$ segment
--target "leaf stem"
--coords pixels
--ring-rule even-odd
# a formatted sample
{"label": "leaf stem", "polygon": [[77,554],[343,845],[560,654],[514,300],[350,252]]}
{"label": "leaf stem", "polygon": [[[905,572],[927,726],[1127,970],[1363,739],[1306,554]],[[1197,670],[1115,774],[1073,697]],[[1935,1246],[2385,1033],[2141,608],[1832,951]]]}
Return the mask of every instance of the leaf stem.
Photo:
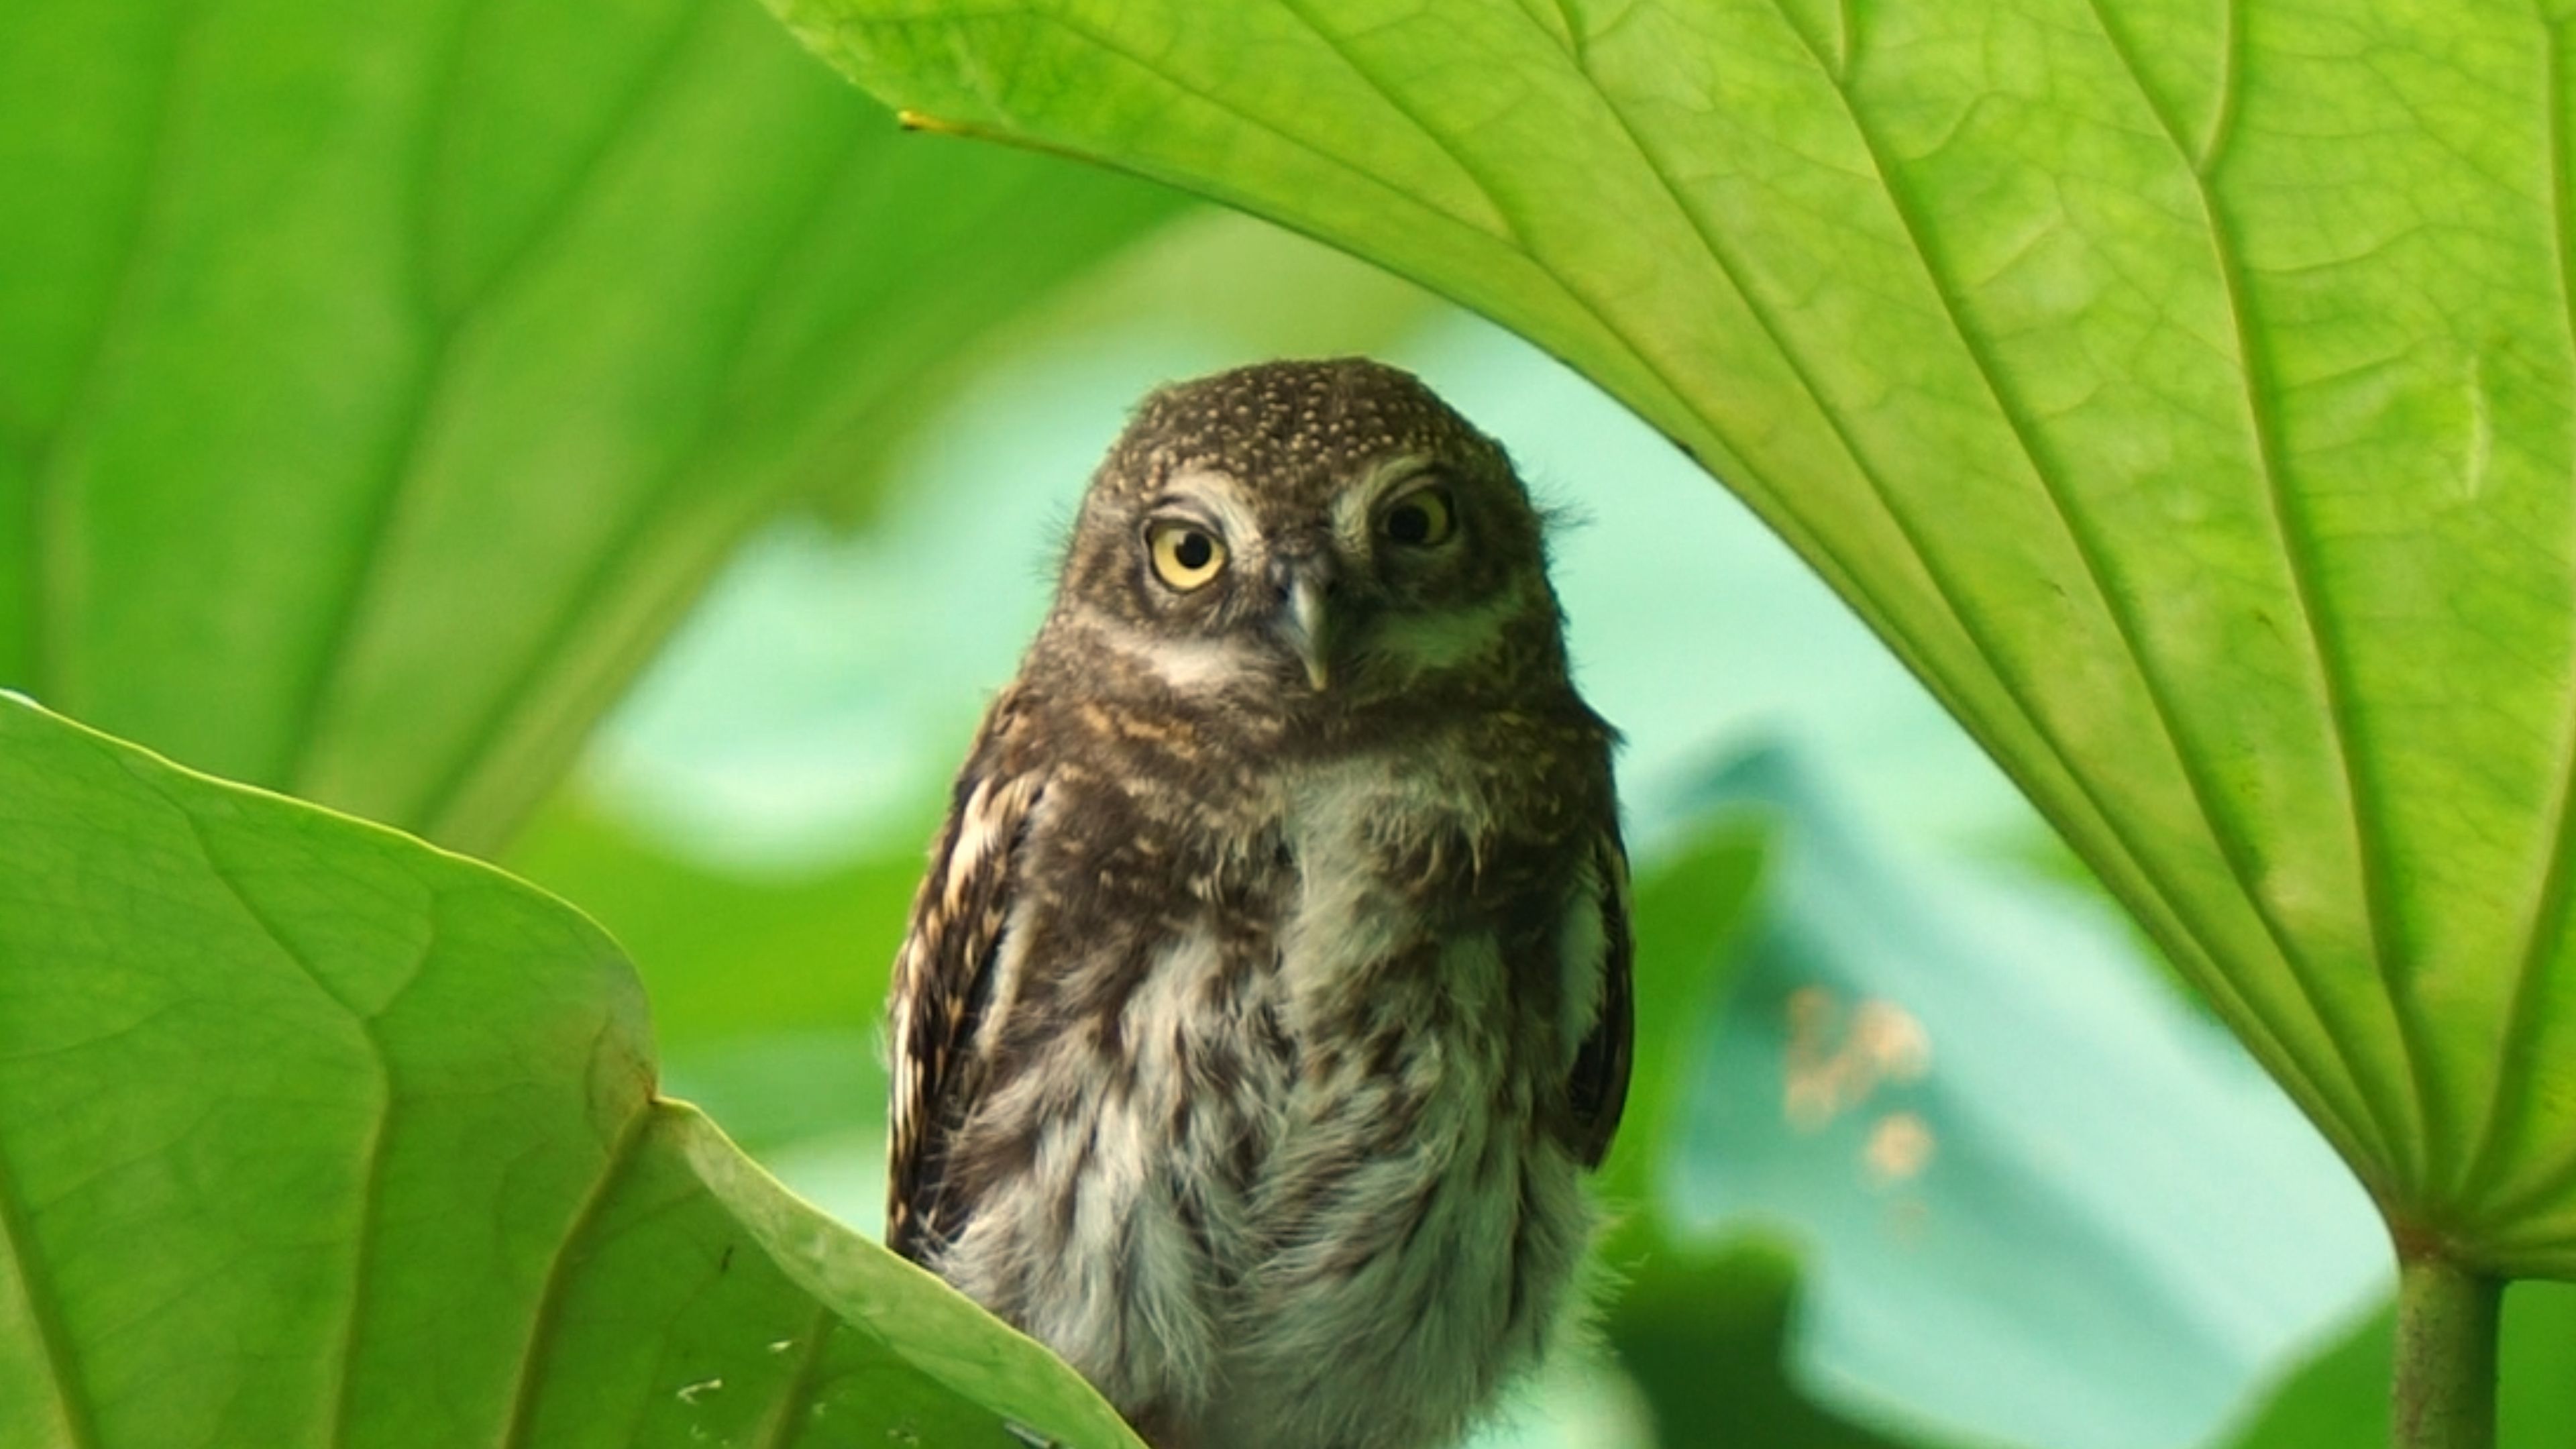
{"label": "leaf stem", "polygon": [[2492,1449],[2496,1442],[2497,1357],[2502,1281],[2465,1268],[2437,1251],[2401,1248],[2392,1409],[2392,1449]]}

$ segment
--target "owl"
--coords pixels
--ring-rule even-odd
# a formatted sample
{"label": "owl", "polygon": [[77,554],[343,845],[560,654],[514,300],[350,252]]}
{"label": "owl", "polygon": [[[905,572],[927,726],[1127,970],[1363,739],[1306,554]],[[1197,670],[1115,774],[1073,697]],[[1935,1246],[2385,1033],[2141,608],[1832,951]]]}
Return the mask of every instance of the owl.
{"label": "owl", "polygon": [[1070,1362],[1158,1449],[1423,1449],[1452,1443],[1550,1343],[1592,1223],[1579,1178],[1602,1160],[1624,1105],[1631,1041],[1629,912],[1610,761],[1615,735],[1571,684],[1539,515],[1503,451],[1404,371],[1350,358],[1255,365],[1161,390],[1145,399],[1091,482],[1063,555],[1056,599],[1013,681],[995,697],[962,769],[894,970],[889,1243]]}

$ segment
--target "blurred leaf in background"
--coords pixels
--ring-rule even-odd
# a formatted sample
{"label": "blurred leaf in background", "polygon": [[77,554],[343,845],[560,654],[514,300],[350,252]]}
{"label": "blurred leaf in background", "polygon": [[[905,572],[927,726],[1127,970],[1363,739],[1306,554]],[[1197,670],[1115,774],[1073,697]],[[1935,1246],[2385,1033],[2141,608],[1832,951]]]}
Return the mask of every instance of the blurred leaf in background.
{"label": "blurred leaf in background", "polygon": [[699,0],[402,0],[353,8],[310,1],[23,0],[0,9],[0,593],[0,684],[205,769],[305,795],[481,852],[498,846],[746,529],[789,499],[828,500],[847,513],[874,496],[889,445],[950,379],[961,348],[1176,210],[1168,193],[1052,161],[905,135],[745,5]]}
{"label": "blurred leaf in background", "polygon": [[1893,1443],[1815,1403],[1796,1381],[1794,1370],[1800,1267],[1794,1249],[1755,1234],[1716,1239],[1679,1226],[1667,1191],[1676,1166],[1674,1147],[1692,1113],[1709,1031],[1748,956],[1740,939],[1760,914],[1771,827],[1745,812],[1727,812],[1662,851],[1634,880],[1635,986],[1640,1000],[1663,1003],[1639,1016],[1633,1043],[1633,1075],[1620,1135],[1598,1186],[1612,1214],[1600,1249],[1602,1332],[1637,1386],[1666,1445],[1707,1437],[1719,1426],[1736,1449],[1890,1449]]}
{"label": "blurred leaf in background", "polygon": [[1914,1428],[1897,1437],[1819,1404],[1800,1384],[1794,1371],[1801,1289],[1797,1250],[1755,1235],[1690,1245],[1666,1239],[1658,1232],[1634,1241],[1636,1263],[1605,1318],[1604,1331],[1651,1405],[1666,1449],[1719,1442],[1731,1449],[1939,1449],[1945,1442]]}
{"label": "blurred leaf in background", "polygon": [[1809,1273],[1798,1366],[1805,1383],[1852,1413],[1931,1423],[1949,1437],[2058,1449],[2185,1449],[2208,1441],[2280,1364],[2385,1288],[2384,1244],[2367,1200],[2282,1095],[2219,1030],[2154,986],[2109,910],[2044,883],[1910,853],[1851,814],[1791,748],[1749,754],[1715,775],[1700,797],[1713,808],[1756,810],[1773,821],[1765,887],[1742,943],[1733,994],[1706,1042],[1670,1198],[1679,1221],[1703,1233],[1759,1226],[1801,1247]]}

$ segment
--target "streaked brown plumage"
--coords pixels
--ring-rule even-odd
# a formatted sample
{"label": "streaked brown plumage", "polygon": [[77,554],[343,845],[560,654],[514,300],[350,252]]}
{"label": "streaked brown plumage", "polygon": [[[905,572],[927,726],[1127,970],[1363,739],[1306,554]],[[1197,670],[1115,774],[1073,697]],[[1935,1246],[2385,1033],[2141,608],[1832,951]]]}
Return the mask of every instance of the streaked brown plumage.
{"label": "streaked brown plumage", "polygon": [[1095,477],[1067,548],[1056,602],[1016,679],[996,698],[958,782],[896,971],[889,1242],[1064,1355],[1161,1449],[1425,1449],[1454,1439],[1548,1343],[1590,1221],[1575,1178],[1605,1153],[1626,1089],[1630,1013],[1625,881],[1608,760],[1613,735],[1571,688],[1537,515],[1503,453],[1407,374],[1362,360],[1252,366],[1150,396]]}

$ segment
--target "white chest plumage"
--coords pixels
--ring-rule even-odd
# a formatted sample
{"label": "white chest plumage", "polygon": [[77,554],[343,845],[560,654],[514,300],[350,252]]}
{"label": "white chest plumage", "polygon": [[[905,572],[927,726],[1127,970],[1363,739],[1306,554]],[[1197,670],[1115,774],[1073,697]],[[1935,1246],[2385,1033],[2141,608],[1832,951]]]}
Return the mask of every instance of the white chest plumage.
{"label": "white chest plumage", "polygon": [[[1396,863],[1483,838],[1477,791],[1436,759],[1367,757],[1311,768],[1284,781],[1276,833],[1296,874],[1267,923],[1201,918],[1161,943],[1117,1020],[1117,1046],[1133,1063],[1110,1079],[1105,1043],[1058,1040],[1068,1072],[1032,1072],[1026,1080],[1093,1080],[1102,1087],[1075,1101],[1023,1105],[1042,1121],[1034,1156],[1042,1188],[986,1210],[941,1257],[941,1272],[979,1298],[1009,1288],[1036,1309],[1028,1326],[1124,1404],[1165,1403],[1176,1420],[1202,1424],[1204,1449],[1359,1449],[1429,1442],[1455,1430],[1505,1375],[1536,1360],[1589,1227],[1573,1160],[1529,1121],[1540,1107],[1530,1069],[1512,1050],[1508,971],[1498,936],[1403,878]],[[1590,960],[1562,962],[1568,982],[1601,972],[1598,926],[1589,933]],[[1542,1056],[1559,1069],[1588,1023],[1566,1016],[1567,1047]],[[1259,969],[1243,970],[1242,942],[1262,943]],[[1567,900],[1572,916],[1598,918],[1598,902]]]}

